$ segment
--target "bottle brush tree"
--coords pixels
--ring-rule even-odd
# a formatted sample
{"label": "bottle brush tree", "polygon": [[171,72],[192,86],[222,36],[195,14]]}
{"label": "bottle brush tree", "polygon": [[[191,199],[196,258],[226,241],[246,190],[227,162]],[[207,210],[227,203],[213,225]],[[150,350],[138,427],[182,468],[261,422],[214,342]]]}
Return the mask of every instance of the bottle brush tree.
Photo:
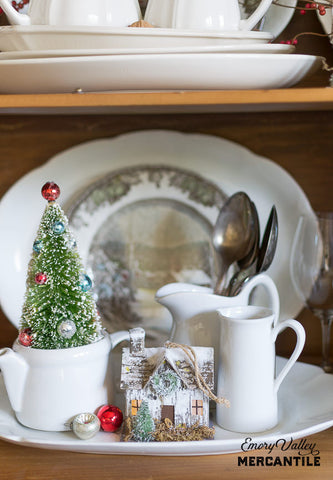
{"label": "bottle brush tree", "polygon": [[148,442],[153,440],[153,436],[152,434],[155,429],[155,425],[150,413],[148,404],[146,401],[142,401],[142,402],[135,417],[133,417],[133,438],[135,441]]}
{"label": "bottle brush tree", "polygon": [[82,346],[98,340],[102,337],[101,321],[93,298],[90,291],[92,284],[91,279],[86,275],[77,249],[76,242],[68,226],[68,220],[63,211],[56,200],[60,194],[60,188],[52,182],[47,182],[42,189],[42,195],[48,202],[41,220],[33,248],[32,256],[28,266],[27,283],[20,327],[19,340],[22,345],[40,349],[56,349]]}

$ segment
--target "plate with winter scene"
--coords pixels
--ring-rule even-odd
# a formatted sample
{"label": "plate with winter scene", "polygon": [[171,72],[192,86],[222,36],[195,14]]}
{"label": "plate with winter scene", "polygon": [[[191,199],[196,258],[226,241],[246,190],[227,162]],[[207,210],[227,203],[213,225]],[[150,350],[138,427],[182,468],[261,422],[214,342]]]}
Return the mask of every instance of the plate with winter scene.
{"label": "plate with winter scene", "polygon": [[88,272],[93,281],[95,297],[106,327],[111,331],[131,328],[144,324],[148,338],[163,332],[167,335],[171,328],[170,320],[164,308],[153,301],[156,290],[161,286],[173,282],[193,282],[201,285],[210,286],[215,283],[219,266],[218,260],[211,243],[212,225],[227,196],[216,184],[191,171],[169,166],[140,165],[114,171],[85,190],[67,209],[68,217]]}
{"label": "plate with winter scene", "polygon": [[[225,139],[205,134],[186,134],[174,131],[148,130],[128,133],[115,137],[86,142],[59,153],[39,168],[32,170],[12,186],[0,201],[0,223],[3,234],[0,239],[0,257],[3,270],[8,273],[0,278],[0,298],[2,309],[12,323],[18,327],[24,297],[27,268],[35,235],[45,206],[39,190],[46,181],[55,181],[61,188],[60,202],[71,217],[89,204],[89,193],[99,195],[97,186],[105,181],[118,196],[115,202],[107,202],[100,223],[93,224],[86,238],[87,229],[75,227],[74,217],[71,223],[74,235],[78,236],[79,251],[86,265],[95,244],[93,238],[105,231],[117,241],[128,234],[137,244],[126,251],[126,242],[118,242],[121,260],[131,257],[130,269],[120,263],[113,280],[125,286],[133,269],[140,273],[140,295],[132,300],[135,313],[144,315],[143,323],[154,324],[154,315],[148,312],[155,308],[154,293],[165,282],[176,280],[202,284],[213,283],[214,262],[210,259],[210,269],[202,269],[201,250],[193,247],[198,239],[205,242],[216,219],[224,194],[228,196],[243,189],[257,205],[262,233],[273,203],[276,205],[279,221],[279,238],[274,260],[267,272],[275,282],[279,291],[281,303],[281,320],[296,316],[304,306],[293,286],[289,270],[289,254],[300,215],[316,223],[315,215],[302,189],[286,171],[269,159],[259,156],[240,145]],[[216,193],[218,200],[209,207],[201,191],[203,186]],[[188,229],[194,233],[191,241],[193,249],[188,250]],[[179,261],[183,240],[185,245],[184,260]],[[196,252],[192,264],[186,256],[190,252]],[[190,199],[190,192],[201,200]],[[135,238],[137,228],[142,238]],[[95,221],[96,213],[87,219]],[[122,174],[118,186],[117,173]],[[134,232],[129,231],[133,220]],[[150,264],[150,258],[156,259]],[[108,293],[109,284],[104,293]]]}
{"label": "plate with winter scene", "polygon": [[[279,422],[276,427],[268,431],[254,434],[248,433],[244,434],[231,432],[216,426],[212,420],[215,431],[214,439],[210,440],[177,442],[127,442],[121,441],[121,435],[117,433],[98,432],[96,436],[91,439],[83,441],[77,438],[71,431],[63,432],[50,432],[33,430],[23,426],[17,421],[10,406],[1,375],[0,376],[0,438],[6,441],[24,446],[45,449],[70,451],[83,453],[164,456],[214,455],[236,452],[246,452],[266,443],[272,445],[272,449],[278,451],[284,445],[284,455],[287,457],[312,455],[309,451],[296,447],[301,444],[296,439],[305,438],[307,444],[311,444],[311,439],[306,438],[313,434],[327,429],[333,426],[333,376],[325,373],[318,367],[299,362],[296,363],[282,384],[278,394],[279,408]],[[281,369],[287,361],[277,356],[277,371]],[[260,454],[265,456],[270,454],[268,449],[261,449]]]}

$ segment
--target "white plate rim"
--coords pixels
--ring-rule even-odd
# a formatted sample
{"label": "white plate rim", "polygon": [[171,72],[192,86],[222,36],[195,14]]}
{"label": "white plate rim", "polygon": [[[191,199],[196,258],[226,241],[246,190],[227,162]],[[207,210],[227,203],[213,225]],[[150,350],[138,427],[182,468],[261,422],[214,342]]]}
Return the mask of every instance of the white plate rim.
{"label": "white plate rim", "polygon": [[166,54],[187,54],[210,53],[225,53],[229,52],[246,53],[291,53],[295,51],[295,46],[283,44],[273,44],[269,43],[265,44],[258,43],[254,44],[248,44],[222,45],[183,47],[147,48],[126,48],[122,49],[118,48],[112,49],[82,49],[26,50],[18,51],[0,52],[0,63],[4,60],[38,58],[89,56],[120,55],[142,55],[153,54],[157,55]]}
{"label": "white plate rim", "polygon": [[208,63],[213,61],[222,63],[224,59],[228,61],[232,60],[236,64],[241,64],[245,61],[249,61],[281,63],[283,62],[292,64],[296,64],[297,62],[321,60],[323,57],[315,55],[299,54],[295,54],[289,55],[276,53],[272,54],[268,53],[219,53],[171,53],[159,54],[125,55],[107,55],[81,56],[77,57],[73,56],[48,58],[33,58],[6,60],[2,60],[0,65],[41,65],[45,64],[49,65],[56,64],[71,65],[85,62],[92,63],[97,63],[120,62],[124,61],[131,62],[138,60],[142,61],[144,60],[153,62],[159,60],[165,62],[175,60],[175,59],[189,62],[195,60],[199,62],[204,62]]}
{"label": "white plate rim", "polygon": [[189,36],[200,37],[227,38],[246,38],[253,39],[258,38],[271,40],[273,36],[270,32],[262,31],[224,31],[210,30],[188,29],[156,28],[115,27],[100,27],[78,26],[57,26],[35,25],[26,26],[18,25],[7,25],[5,26],[0,26],[0,34],[23,34],[28,35],[41,34],[45,35],[57,34],[61,35],[66,34],[73,34],[82,33],[86,35],[102,35],[149,36],[174,36],[185,37]]}

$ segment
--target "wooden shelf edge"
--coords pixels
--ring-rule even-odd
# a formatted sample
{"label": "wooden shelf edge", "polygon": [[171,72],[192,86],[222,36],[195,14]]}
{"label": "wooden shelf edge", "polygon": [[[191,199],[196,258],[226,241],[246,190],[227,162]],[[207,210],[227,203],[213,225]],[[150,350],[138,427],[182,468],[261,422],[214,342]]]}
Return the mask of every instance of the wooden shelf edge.
{"label": "wooden shelf edge", "polygon": [[202,108],[210,111],[289,110],[333,110],[333,88],[326,88],[306,88],[263,90],[196,91],[127,92],[97,93],[34,94],[0,95],[0,113],[31,113],[35,111],[41,113],[55,113],[60,110],[68,110],[70,114],[72,110],[92,112],[107,111],[111,113],[115,110],[134,111],[148,109],[158,109],[162,112],[169,108],[176,108],[181,111],[190,108]]}

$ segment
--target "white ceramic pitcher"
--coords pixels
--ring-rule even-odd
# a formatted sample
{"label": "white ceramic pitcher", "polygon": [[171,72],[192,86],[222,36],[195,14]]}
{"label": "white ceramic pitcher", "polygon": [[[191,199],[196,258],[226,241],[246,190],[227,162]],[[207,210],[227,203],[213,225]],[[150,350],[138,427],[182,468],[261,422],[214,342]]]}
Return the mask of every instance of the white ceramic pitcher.
{"label": "white ceramic pitcher", "polygon": [[145,20],[154,26],[168,28],[197,29],[203,29],[223,31],[250,30],[258,23],[265,14],[273,0],[262,0],[257,8],[248,19],[241,19],[241,15],[238,0],[148,0],[145,16]]}
{"label": "white ceramic pitcher", "polygon": [[[278,400],[277,393],[282,382],[298,358],[304,346],[305,340],[305,331],[300,323],[292,319],[278,323],[274,326],[274,313],[269,309],[256,306],[241,306],[237,307],[227,307],[218,310],[221,326],[219,357],[217,364],[218,375],[217,386],[218,396],[224,396],[230,401],[230,408],[216,404],[216,416],[217,422],[222,428],[241,433],[248,433],[264,431],[274,427],[278,422]],[[296,346],[291,356],[279,375],[275,379],[275,342],[278,334],[287,328],[292,328],[297,336]]]}
{"label": "white ceramic pitcher", "polygon": [[84,346],[70,348],[49,350],[32,348],[23,346],[17,341],[13,344],[13,349],[5,348],[0,350],[0,365],[9,399],[18,420],[24,425],[34,429],[50,431],[59,431],[68,430],[68,425],[77,414],[87,412],[94,413],[99,407],[112,401],[112,380],[110,358],[110,350],[123,340],[129,340],[129,331],[120,331],[112,334],[105,334],[101,340]]}
{"label": "white ceramic pitcher", "polygon": [[10,23],[20,25],[44,25],[71,26],[75,25],[86,26],[102,26],[125,27],[137,21],[141,18],[141,12],[138,0],[30,0],[28,14],[22,14],[17,12],[12,5],[11,0],[0,0],[0,6],[4,11]]}
{"label": "white ceramic pitcher", "polygon": [[190,345],[213,347],[217,349],[219,343],[220,331],[220,327],[217,310],[218,308],[243,305],[249,305],[251,296],[256,287],[264,287],[268,295],[270,308],[274,311],[276,320],[279,318],[280,306],[280,301],[278,291],[274,282],[267,274],[260,274],[255,276],[246,283],[239,294],[231,297],[214,294],[211,288],[185,283],[170,283],[160,288],[155,295],[155,300],[168,309],[172,317],[172,327],[170,336],[170,340],[174,342]]}

